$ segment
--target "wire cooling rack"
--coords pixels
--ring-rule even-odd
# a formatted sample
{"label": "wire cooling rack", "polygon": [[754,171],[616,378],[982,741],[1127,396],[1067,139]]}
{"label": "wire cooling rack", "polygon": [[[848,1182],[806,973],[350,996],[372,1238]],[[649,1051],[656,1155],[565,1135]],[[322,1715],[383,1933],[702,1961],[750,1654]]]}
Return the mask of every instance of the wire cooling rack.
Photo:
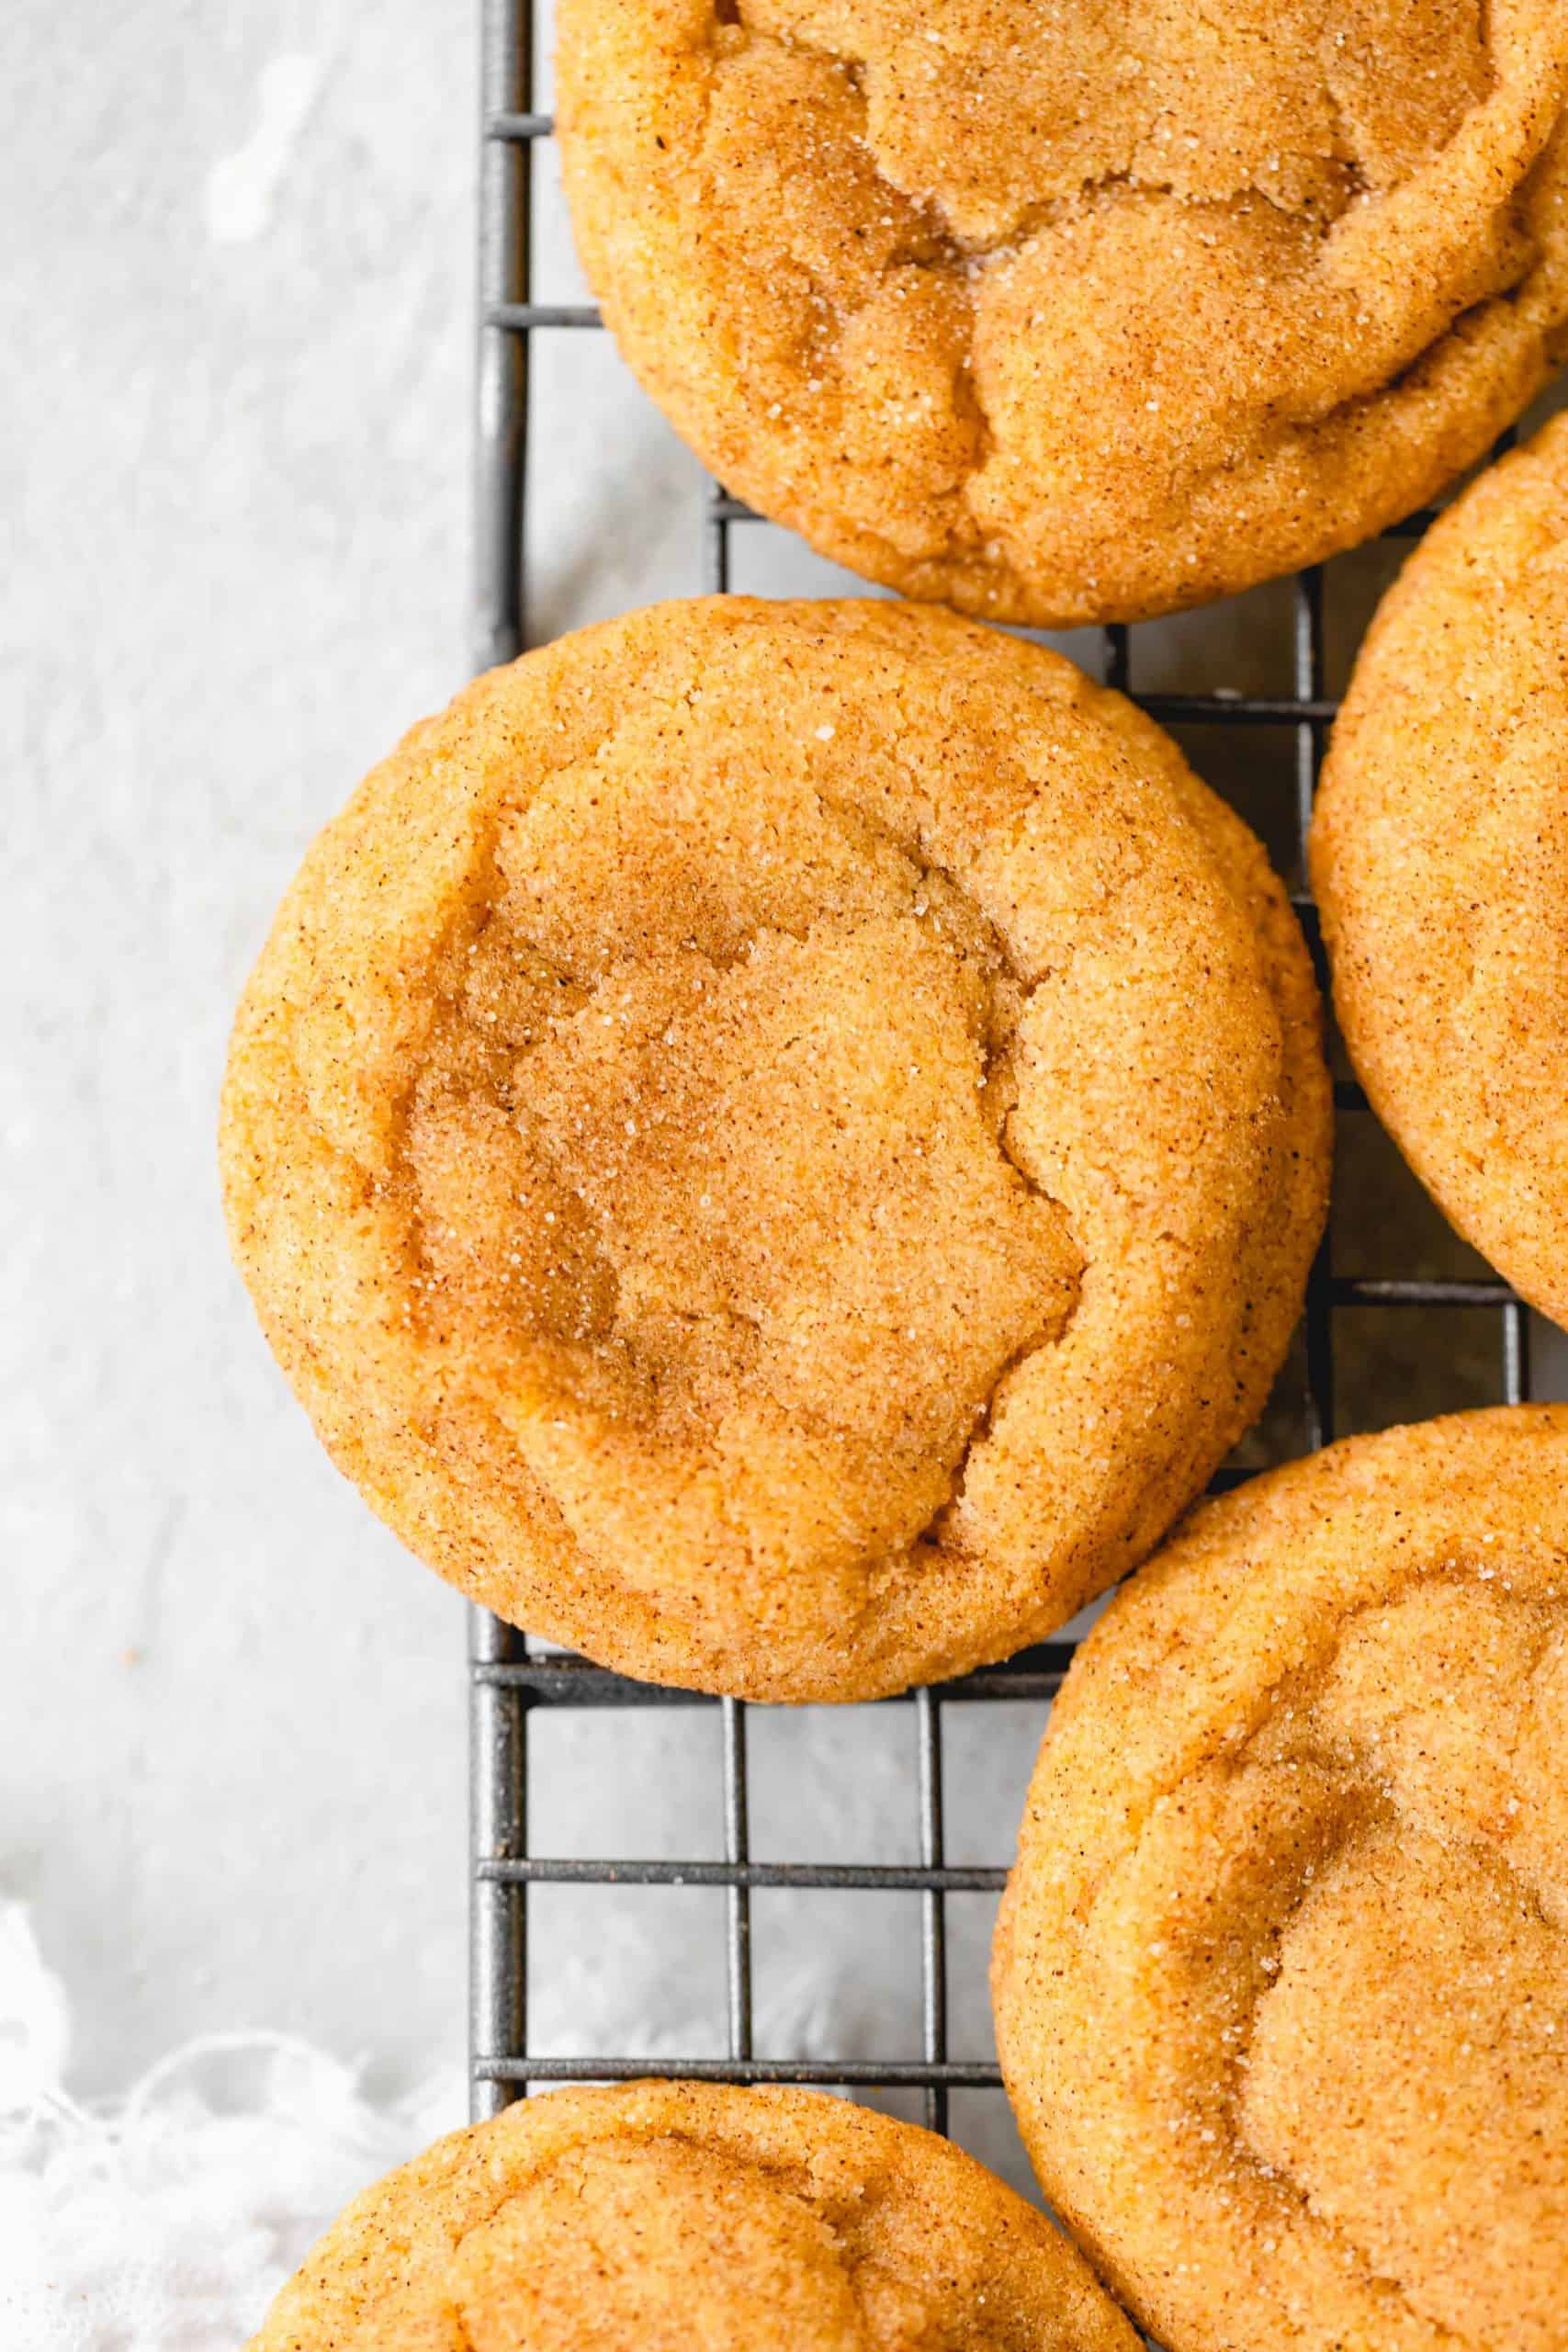
{"label": "wire cooling rack", "polygon": [[[945,2131],[952,2094],[999,2090],[995,2063],[950,2054],[951,1902],[1000,1893],[1014,1823],[997,1821],[995,1861],[954,1867],[944,1854],[944,1730],[956,1702],[1030,1702],[1041,1718],[1072,1656],[1066,1638],[958,1681],[880,1704],[903,1717],[913,1860],[863,1862],[752,1858],[747,1706],[631,1682],[578,1657],[537,1649],[524,1634],[476,1611],[471,1658],[472,1813],[471,2090],[475,2116],[489,2115],[534,2085],[665,2075],[750,2084],[781,2081],[842,2086],[900,2105]],[[1382,1372],[1398,1391],[1373,1418],[1386,1422],[1450,1405],[1523,1400],[1529,1391],[1527,1313],[1512,1293],[1446,1236],[1426,1251],[1444,1271],[1404,1271],[1400,1228],[1423,1214],[1412,1187],[1410,1210],[1369,1229],[1340,1170],[1335,1221],[1310,1281],[1303,1327],[1270,1414],[1291,1435],[1247,1464],[1305,1451],[1368,1419],[1363,1410],[1336,1417],[1336,1382],[1364,1388],[1369,1346],[1382,1346]],[[538,336],[598,330],[592,307],[533,300],[530,248],[536,162],[552,131],[549,116],[535,111],[534,23],[529,0],[484,0],[475,667],[513,659],[526,640],[525,513],[531,456],[549,448],[551,425],[530,361]],[[702,2052],[530,2048],[530,1895],[579,1887],[722,1890],[723,2006]],[[629,1741],[632,1711],[674,1707],[716,1715],[710,1758],[722,1788],[722,1857],[708,1860],[549,1853],[550,1793],[530,1784],[530,1734],[556,1711],[596,1710]],[[886,1898],[919,1898],[919,2007],[909,2047],[886,2057],[778,2055],[757,2046],[752,1962],[764,1953],[762,1912],[752,1898],[785,1889],[857,1898],[874,1969],[888,1952]],[[1337,707],[1326,684],[1334,610],[1333,567],[1293,581],[1285,692],[1243,693],[1217,680],[1201,693],[1139,693],[1141,630],[1098,631],[1100,673],[1178,732],[1200,730],[1211,782],[1238,773],[1237,748],[1256,749],[1275,798],[1264,822],[1254,801],[1245,810],[1304,886],[1304,840],[1325,736]],[[762,527],[746,508],[712,484],[693,530],[693,590],[728,591],[735,533]],[[1375,1140],[1361,1091],[1342,1075],[1336,1085],[1343,1157],[1354,1177]],[[1470,1367],[1470,1386],[1431,1396],[1421,1379],[1433,1356]],[[1302,886],[1293,899],[1317,953],[1315,913]],[[976,1970],[981,1939],[965,1937],[960,1959]],[[1416,515],[1391,537],[1414,539],[1429,518]]]}

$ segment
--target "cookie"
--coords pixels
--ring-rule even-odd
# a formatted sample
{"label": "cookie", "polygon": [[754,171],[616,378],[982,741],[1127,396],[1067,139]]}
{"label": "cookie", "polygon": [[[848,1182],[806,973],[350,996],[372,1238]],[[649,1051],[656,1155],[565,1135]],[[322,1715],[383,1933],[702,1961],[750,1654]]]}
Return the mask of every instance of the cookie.
{"label": "cookie", "polygon": [[1001,2064],[1045,2194],[1141,2322],[1171,2351],[1563,2352],[1568,2344],[1568,1408],[1551,1405],[1461,1415],[1342,1443],[1201,1508],[1116,1600],[1074,1660],[1040,1755],[997,1934],[994,1987]]}
{"label": "cookie", "polygon": [[1345,1041],[1374,1109],[1451,1223],[1543,1313],[1568,1325],[1568,421],[1566,416],[1483,476],[1433,528],[1379,610],[1334,735],[1312,833],[1312,865]]}
{"label": "cookie", "polygon": [[1568,12],[1555,0],[1250,0],[1216,9],[1199,0],[1068,0],[1045,11],[1023,0],[560,0],[558,71],[562,165],[581,254],[622,351],[644,386],[728,489],[865,577],[994,619],[1046,625],[1147,616],[1227,594],[1357,543],[1416,507],[1482,455],[1568,350]]}
{"label": "cookie", "polygon": [[1260,1409],[1295,1317],[1325,1197],[1329,1117],[1314,982],[1293,917],[1259,847],[1148,720],[1054,655],[924,607],[717,600],[659,607],[563,640],[480,681],[376,771],[310,853],[243,997],[227,1074],[221,1158],[232,1243],[275,1350],[333,1455],[412,1550],[505,1618],[639,1677],[763,1699],[859,1699],[957,1671],[1044,1635],[1151,1546]]}
{"label": "cookie", "polygon": [[648,2082],[614,2089],[568,2090],[514,2105],[491,2122],[449,2136],[361,2195],[325,2235],[276,2301],[249,2352],[1136,2352],[1137,2339],[1072,2248],[1033,2209],[953,2144],[921,2130],[818,2093]]}

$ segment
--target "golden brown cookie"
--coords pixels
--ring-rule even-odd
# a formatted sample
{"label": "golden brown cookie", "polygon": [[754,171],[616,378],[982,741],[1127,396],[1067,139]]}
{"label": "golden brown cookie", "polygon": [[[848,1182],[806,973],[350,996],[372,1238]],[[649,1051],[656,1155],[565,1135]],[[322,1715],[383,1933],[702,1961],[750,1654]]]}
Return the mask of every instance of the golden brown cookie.
{"label": "golden brown cookie", "polygon": [[728,601],[662,606],[570,638],[478,683],[377,770],[310,853],[244,995],[227,1077],[221,1153],[232,1242],[273,1346],[333,1455],[415,1552],[508,1619],[639,1676],[766,1699],[850,1699],[956,1671],[1046,1634],[1150,1547],[1260,1408],[1293,1323],[1325,1195],[1328,1112],[1314,989],[1293,916],[1258,844],[1148,720],[1054,655],[924,607]]}
{"label": "golden brown cookie", "polygon": [[1568,1407],[1467,1414],[1348,1442],[1201,1508],[1116,1600],[1074,1661],[1042,1747],[997,1936],[994,1984],[1001,2064],[1045,2193],[1142,2322],[1174,2352],[1559,2352],[1568,2347]]}
{"label": "golden brown cookie", "polygon": [[355,2200],[278,2296],[249,2352],[1136,2352],[1136,2337],[1075,2252],[1042,2216],[969,2156],[933,2134],[819,2093],[647,2082],[613,2089],[565,2091],[515,2105],[487,2124],[446,2138]]}
{"label": "golden brown cookie", "polygon": [[1345,1040],[1374,1108],[1449,1218],[1538,1308],[1568,1325],[1568,416],[1482,477],[1432,530],[1384,601],[1363,650],[1334,740],[1313,830],[1312,862]]}
{"label": "golden brown cookie", "polygon": [[1434,495],[1520,413],[1568,346],[1568,9],[1551,0],[560,0],[558,75],[562,164],[582,258],[623,351],[644,385],[728,488],[864,576],[996,619],[1051,624],[1141,616],[1205,601],[1355,544]]}

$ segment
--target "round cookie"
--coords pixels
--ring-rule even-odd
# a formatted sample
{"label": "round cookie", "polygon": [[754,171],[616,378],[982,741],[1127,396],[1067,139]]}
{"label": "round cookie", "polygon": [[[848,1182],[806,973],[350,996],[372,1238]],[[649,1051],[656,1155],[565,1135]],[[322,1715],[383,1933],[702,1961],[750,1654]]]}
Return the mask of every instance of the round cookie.
{"label": "round cookie", "polygon": [[1145,616],[1227,594],[1359,542],[1434,495],[1518,415],[1568,346],[1568,10],[1551,0],[1137,0],[1113,9],[1089,0],[560,0],[558,72],[562,164],[581,254],[623,353],[646,388],[726,487],[866,577],[995,619],[1046,625]]}
{"label": "round cookie", "polygon": [[1046,2194],[1139,2320],[1171,2352],[1563,2352],[1568,2346],[1568,1408],[1540,1406],[1468,1414],[1346,1442],[1201,1508],[1115,1601],[1077,1655],[1055,1705],[1033,1779],[993,1956],[998,2045],[1010,2097]]}
{"label": "round cookie", "polygon": [[1345,1041],[1373,1107],[1450,1220],[1543,1313],[1568,1325],[1568,416],[1483,475],[1434,527],[1383,602],[1359,659],[1326,764],[1312,836],[1312,865]]}
{"label": "round cookie", "polygon": [[957,1671],[1043,1636],[1150,1547],[1260,1408],[1293,1324],[1325,1199],[1329,1111],[1311,968],[1288,904],[1258,844],[1148,720],[1054,655],[928,608],[719,600],[656,608],[563,640],[479,682],[377,770],[310,851],[243,996],[226,1081],[221,1152],[231,1237],[275,1351],[333,1455],[415,1552],[507,1619],[641,1677],[763,1699],[858,1699]]}
{"label": "round cookie", "polygon": [[971,2158],[933,2134],[821,2094],[647,2082],[615,2089],[564,2091],[514,2105],[489,2123],[447,2137],[355,2199],[279,2294],[249,2352],[1136,2352],[1137,2339],[1070,2245],[1032,2208]]}

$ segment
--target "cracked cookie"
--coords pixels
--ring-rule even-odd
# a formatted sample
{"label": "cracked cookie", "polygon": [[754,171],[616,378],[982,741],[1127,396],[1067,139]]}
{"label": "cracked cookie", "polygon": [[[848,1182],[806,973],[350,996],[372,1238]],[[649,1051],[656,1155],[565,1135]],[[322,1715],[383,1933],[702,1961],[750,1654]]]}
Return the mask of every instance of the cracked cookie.
{"label": "cracked cookie", "polygon": [[659,607],[559,641],[477,683],[375,772],[311,849],[243,996],[226,1081],[221,1152],[231,1238],[273,1347],[330,1452],[412,1549],[503,1617],[637,1676],[762,1699],[851,1699],[956,1672],[1044,1635],[1148,1549],[1261,1408],[1295,1318],[1325,1198],[1329,1110],[1311,967],[1286,899],[1258,845],[1149,720],[1055,655],[927,607],[715,600]]}
{"label": "cracked cookie", "polygon": [[1568,1408],[1555,1406],[1472,1413],[1348,1442],[1201,1508],[1115,1601],[1078,1653],[1056,1702],[1034,1776],[996,1939],[994,1991],[1003,2075],[1045,2192],[1106,2278],[1168,2351],[1564,2352],[1568,2345]]}
{"label": "cracked cookie", "polygon": [[1568,12],[1551,0],[1145,0],[1111,9],[1093,0],[561,0],[558,69],[562,164],[581,254],[623,353],[647,389],[727,488],[863,576],[995,619],[1050,626],[1149,616],[1230,593],[1359,542],[1437,493],[1520,413],[1568,346]]}
{"label": "cracked cookie", "polygon": [[249,2352],[1136,2352],[1136,2338],[1074,2250],[1041,2215],[970,2157],[934,2134],[822,2094],[646,2081],[613,2089],[569,2089],[515,2104],[491,2121],[446,2137],[355,2199],[279,2294]]}
{"label": "cracked cookie", "polygon": [[1568,1045],[1568,428],[1565,417],[1482,477],[1436,525],[1382,604],[1361,653],[1327,761],[1312,835],[1312,863],[1343,1035],[1373,1107],[1451,1223],[1541,1312],[1568,1326],[1568,1126],[1562,1106]]}

